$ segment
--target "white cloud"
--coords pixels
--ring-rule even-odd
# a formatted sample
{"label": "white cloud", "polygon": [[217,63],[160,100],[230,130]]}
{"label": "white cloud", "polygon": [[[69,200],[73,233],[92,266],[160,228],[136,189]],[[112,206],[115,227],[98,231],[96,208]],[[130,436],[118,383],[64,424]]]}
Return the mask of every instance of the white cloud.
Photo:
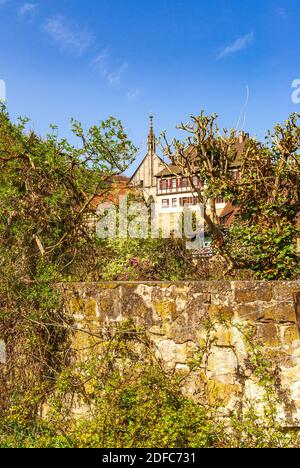
{"label": "white cloud", "polygon": [[134,101],[140,96],[141,92],[139,88],[134,88],[130,90],[129,90],[126,95],[128,100],[130,101]]}
{"label": "white cloud", "polygon": [[98,68],[102,69],[108,57],[108,48],[104,48],[93,61],[92,64],[96,66]]}
{"label": "white cloud", "polygon": [[6,4],[10,2],[10,0],[0,0],[0,7],[2,7],[6,5]]}
{"label": "white cloud", "polygon": [[92,66],[104,77],[106,77],[108,73],[107,68],[108,52],[108,48],[106,48],[102,50],[98,55],[92,62]]}
{"label": "white cloud", "polygon": [[120,84],[122,76],[125,74],[128,69],[128,64],[129,63],[125,62],[117,69],[107,73],[106,77],[108,82],[111,86],[117,86]]}
{"label": "white cloud", "polygon": [[20,15],[23,16],[30,14],[30,15],[34,13],[36,11],[37,5],[38,4],[30,3],[26,3],[22,5],[19,10]]}
{"label": "white cloud", "polygon": [[76,54],[81,55],[90,47],[94,40],[94,36],[92,32],[87,29],[82,29],[75,25],[71,25],[67,23],[62,15],[58,15],[48,19],[44,25],[43,29],[57,45]]}
{"label": "white cloud", "polygon": [[38,8],[38,4],[32,3],[25,3],[19,7],[19,16],[23,19],[27,21],[31,22],[35,19],[37,12]]}
{"label": "white cloud", "polygon": [[253,42],[254,37],[254,33],[250,32],[244,36],[239,37],[237,40],[225,47],[221,51],[217,57],[219,59],[223,58],[229,55],[231,55],[243,50],[249,45]]}
{"label": "white cloud", "polygon": [[116,70],[111,68],[108,63],[109,59],[108,48],[104,48],[92,62],[92,66],[96,69],[107,82],[111,86],[117,87],[116,86],[120,85],[123,76],[126,72],[128,70],[129,66],[127,62],[125,62],[120,66]]}

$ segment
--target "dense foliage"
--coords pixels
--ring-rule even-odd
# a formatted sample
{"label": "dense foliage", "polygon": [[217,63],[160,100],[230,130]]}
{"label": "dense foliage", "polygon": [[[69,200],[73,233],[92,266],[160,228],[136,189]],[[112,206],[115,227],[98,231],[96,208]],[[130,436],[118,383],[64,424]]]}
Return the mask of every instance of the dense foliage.
{"label": "dense foliage", "polygon": [[[109,192],[112,177],[123,172],[132,161],[136,150],[128,139],[121,123],[112,118],[84,132],[81,125],[73,120],[72,128],[82,145],[74,146],[58,138],[56,128],[44,139],[27,130],[28,120],[23,118],[16,124],[11,122],[6,112],[4,108],[0,113],[0,338],[5,340],[7,351],[6,367],[0,366],[0,397],[1,445],[31,445],[33,437],[38,445],[40,428],[44,432],[46,426],[38,418],[41,405],[59,388],[70,360],[70,342],[69,319],[65,317],[59,294],[55,289],[54,283],[73,280],[124,279],[140,279],[144,277],[162,279],[176,279],[191,272],[192,266],[183,244],[161,239],[146,242],[142,240],[116,241],[99,239],[86,221],[89,215],[94,215],[91,203],[95,196],[104,196]],[[54,438],[55,428],[49,430]]]}
{"label": "dense foliage", "polygon": [[[0,421],[0,447],[75,448],[217,448],[237,447],[260,448],[293,446],[295,442],[293,435],[283,432],[277,420],[270,395],[264,416],[258,414],[250,407],[246,411],[236,410],[227,422],[218,416],[218,405],[200,404],[191,401],[182,394],[181,385],[189,375],[169,375],[163,370],[151,344],[142,328],[136,328],[131,322],[124,322],[115,330],[110,330],[111,337],[94,336],[90,343],[90,348],[85,349],[85,357],[67,366],[60,372],[50,395],[47,395],[47,408],[42,417],[38,413],[34,419],[29,410],[34,404],[41,408],[40,396],[46,388],[41,388],[38,394],[31,388],[19,398],[15,398]],[[273,384],[270,374],[266,378],[265,364],[259,363],[256,371],[262,381]],[[102,349],[101,358],[91,351],[96,345]],[[195,371],[195,363],[190,364]]]}
{"label": "dense foliage", "polygon": [[[202,113],[198,116],[191,116],[191,121],[178,127],[188,135],[184,140],[175,139],[171,145],[163,134],[162,147],[164,152],[182,171],[188,179],[204,208],[204,217],[207,228],[212,235],[214,246],[228,264],[228,272],[241,268],[252,270],[257,278],[269,280],[276,279],[289,279],[299,275],[299,256],[296,251],[296,239],[300,236],[300,232],[296,225],[296,217],[300,212],[300,137],[299,114],[294,114],[282,125],[276,125],[273,132],[269,132],[265,144],[249,138],[241,153],[241,147],[237,144],[239,136],[236,130],[220,132],[216,115],[206,116]],[[229,233],[220,226],[216,209],[216,201],[221,197],[224,201],[233,203],[238,210],[235,224]],[[203,182],[200,187],[194,184],[193,176],[196,172]],[[233,177],[234,170],[239,167],[239,177]]]}
{"label": "dense foliage", "polygon": [[284,126],[277,125],[273,133],[269,133],[266,145],[250,139],[242,159],[241,179],[233,192],[233,200],[239,207],[239,214],[237,218],[236,226],[232,229],[230,241],[236,246],[244,247],[244,249],[236,249],[235,253],[241,261],[250,265],[257,277],[269,280],[276,279],[289,279],[295,277],[299,271],[299,257],[296,250],[296,239],[300,232],[296,225],[296,217],[300,210],[300,137],[299,116],[294,114],[285,122]]}
{"label": "dense foliage", "polygon": [[[58,138],[56,127],[44,139],[27,130],[28,121],[22,118],[14,125],[5,110],[0,111],[0,336],[7,344],[7,364],[0,367],[0,447],[127,447],[136,446],[147,447],[278,446],[290,443],[274,424],[266,436],[257,415],[250,413],[241,420],[238,416],[232,422],[232,432],[228,433],[210,409],[193,403],[182,395],[179,377],[166,375],[153,355],[146,352],[150,348],[144,335],[131,330],[111,340],[104,361],[92,358],[76,367],[69,347],[72,336],[72,319],[65,316],[63,305],[54,283],[85,280],[185,280],[207,278],[209,273],[207,262],[196,261],[191,252],[186,251],[184,241],[173,239],[99,239],[87,223],[87,217],[92,214],[91,202],[96,195],[103,197],[110,191],[112,177],[122,173],[133,160],[136,150],[129,140],[121,123],[112,118],[85,132],[80,123],[72,121],[72,129],[80,144],[74,145]],[[293,218],[299,206],[297,135],[295,132],[293,152],[287,145],[284,165],[281,152],[275,165],[273,149],[267,150],[255,143],[245,156],[243,178],[239,185],[233,185],[231,179],[222,176],[222,194],[240,205],[241,217],[235,237],[237,247],[232,241],[226,247],[226,258],[239,262],[240,249],[251,238],[249,260],[245,254],[242,260],[260,276],[268,278],[292,277],[296,269]],[[266,201],[269,189],[264,190],[264,180],[259,179],[263,162],[270,185],[277,173],[277,192]],[[93,417],[74,418],[71,410],[76,402],[87,405]],[[144,349],[142,354],[132,345],[132,335]],[[219,227],[217,240],[223,239],[225,245],[227,241]],[[219,180],[217,171],[214,176],[214,184]],[[295,161],[293,167],[290,163],[291,153]]]}

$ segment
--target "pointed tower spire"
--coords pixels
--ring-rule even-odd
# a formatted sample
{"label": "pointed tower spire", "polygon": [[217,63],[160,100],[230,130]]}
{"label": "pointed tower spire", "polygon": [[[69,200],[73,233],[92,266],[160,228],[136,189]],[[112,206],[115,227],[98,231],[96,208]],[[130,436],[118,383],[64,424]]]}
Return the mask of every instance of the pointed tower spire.
{"label": "pointed tower spire", "polygon": [[153,129],[153,115],[151,112],[150,117],[150,130],[148,138],[148,153],[152,155],[155,154],[156,150],[156,144],[155,137]]}

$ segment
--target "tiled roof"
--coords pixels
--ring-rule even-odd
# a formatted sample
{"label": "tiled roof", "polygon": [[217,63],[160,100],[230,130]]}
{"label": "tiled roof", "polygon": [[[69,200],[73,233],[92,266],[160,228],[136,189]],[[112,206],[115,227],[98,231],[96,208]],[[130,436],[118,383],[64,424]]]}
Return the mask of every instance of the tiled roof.
{"label": "tiled roof", "polygon": [[[236,159],[231,164],[231,168],[237,168],[241,166],[241,157],[244,151],[246,144],[250,137],[246,134],[242,134],[237,141],[235,146],[236,152]],[[170,164],[157,174],[156,177],[164,177],[172,175],[178,175],[182,174],[182,169],[175,165]],[[189,157],[197,159],[197,150],[196,146],[190,145],[185,151]]]}
{"label": "tiled roof", "polygon": [[227,227],[231,226],[235,220],[236,216],[239,211],[239,207],[238,206],[234,206],[231,202],[228,202],[219,216],[222,226]]}
{"label": "tiled roof", "polygon": [[228,202],[219,216],[221,218],[223,218],[234,212],[236,209],[231,202]]}
{"label": "tiled roof", "polygon": [[129,177],[123,175],[119,175],[117,176],[113,176],[112,179],[114,182],[119,183],[128,183],[130,179]]}
{"label": "tiled roof", "polygon": [[175,165],[169,165],[166,167],[157,174],[156,175],[155,177],[162,177],[167,176],[178,175],[182,174],[182,169],[179,167]]}
{"label": "tiled roof", "polygon": [[90,207],[92,210],[96,210],[98,206],[102,203],[111,203],[117,205],[119,201],[119,197],[125,195],[130,192],[132,193],[132,189],[128,188],[128,183],[130,179],[125,176],[121,175],[119,176],[114,176],[108,181],[109,185],[102,195],[95,195],[93,199],[90,203]]}
{"label": "tiled roof", "polygon": [[[231,167],[236,168],[234,167],[239,167],[241,164],[241,157],[245,149],[245,147],[249,139],[248,135],[244,134],[243,136],[240,136],[235,145],[236,157],[235,161],[231,162]],[[197,148],[194,146],[190,146],[187,150],[190,154],[196,158],[197,156]]]}

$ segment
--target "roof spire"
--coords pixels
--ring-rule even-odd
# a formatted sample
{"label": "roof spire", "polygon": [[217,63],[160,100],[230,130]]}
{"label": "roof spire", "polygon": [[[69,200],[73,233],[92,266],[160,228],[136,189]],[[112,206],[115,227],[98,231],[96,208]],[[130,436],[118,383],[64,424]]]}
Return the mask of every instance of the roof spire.
{"label": "roof spire", "polygon": [[156,149],[156,141],[153,129],[153,115],[151,112],[150,117],[150,130],[148,138],[148,153],[153,154],[155,153]]}

